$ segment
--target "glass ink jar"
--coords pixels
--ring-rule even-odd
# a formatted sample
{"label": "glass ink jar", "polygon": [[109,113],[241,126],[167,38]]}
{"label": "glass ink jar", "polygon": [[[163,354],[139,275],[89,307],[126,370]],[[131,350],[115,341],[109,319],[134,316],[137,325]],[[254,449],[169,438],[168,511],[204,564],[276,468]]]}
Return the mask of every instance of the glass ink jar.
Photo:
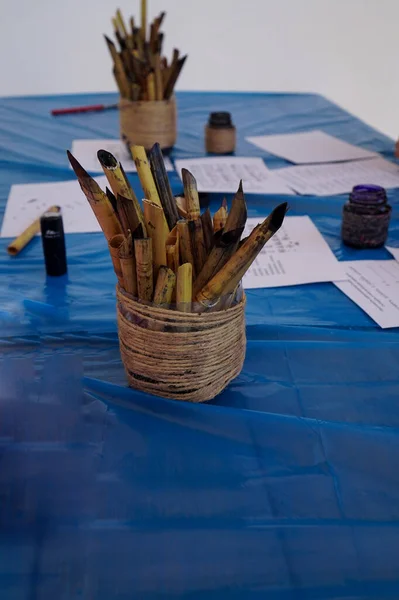
{"label": "glass ink jar", "polygon": [[216,154],[230,154],[235,151],[236,141],[236,129],[232,122],[231,114],[228,112],[213,112],[210,113],[208,122],[205,127],[205,142],[206,152]]}
{"label": "glass ink jar", "polygon": [[377,248],[381,246],[385,243],[387,237],[392,208],[388,203],[385,188],[375,185],[358,185],[353,188],[348,200],[343,207],[343,214],[341,235],[344,243],[349,246],[357,248]]}

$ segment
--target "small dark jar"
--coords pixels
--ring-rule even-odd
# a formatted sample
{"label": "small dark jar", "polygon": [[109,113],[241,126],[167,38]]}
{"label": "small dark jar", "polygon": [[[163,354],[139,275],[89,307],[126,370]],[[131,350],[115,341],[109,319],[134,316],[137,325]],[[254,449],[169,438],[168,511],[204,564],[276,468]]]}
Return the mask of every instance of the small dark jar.
{"label": "small dark jar", "polygon": [[377,248],[383,246],[387,238],[392,208],[388,203],[385,188],[374,185],[358,185],[353,188],[348,200],[343,207],[343,215],[341,236],[344,243],[349,246],[357,248]]}

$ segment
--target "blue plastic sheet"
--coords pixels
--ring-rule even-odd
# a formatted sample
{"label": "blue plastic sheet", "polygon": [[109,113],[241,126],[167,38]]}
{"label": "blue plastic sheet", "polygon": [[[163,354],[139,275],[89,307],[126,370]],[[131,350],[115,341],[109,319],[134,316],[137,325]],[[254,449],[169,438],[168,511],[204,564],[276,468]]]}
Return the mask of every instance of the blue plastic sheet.
{"label": "blue plastic sheet", "polygon": [[[67,235],[68,276],[56,279],[45,278],[40,240],[36,240],[15,260],[5,255],[6,240],[0,240],[0,593],[4,600],[178,598],[364,599],[399,598],[399,351],[398,330],[382,330],[331,283],[247,291],[247,355],[242,373],[221,395],[206,405],[195,406],[156,398],[127,389],[118,350],[113,271],[102,234]],[[318,128],[393,159],[393,142],[320,96],[302,94],[182,93],[178,95],[179,137],[172,158],[203,155],[203,127],[210,110],[230,110],[238,130],[237,154],[263,157],[272,169],[288,164],[245,142],[245,136]],[[51,118],[51,108],[113,100],[112,94],[92,95],[1,99],[0,104],[0,212],[4,209],[11,184],[73,179],[64,153],[75,138],[117,137],[118,113],[110,112]],[[310,214],[340,260],[390,259],[387,250],[355,251],[342,246],[339,233],[343,196],[323,198],[290,197],[291,214]],[[247,196],[250,216],[264,216],[281,198]],[[389,243],[399,246],[398,190],[390,190],[389,199],[394,208]],[[172,177],[174,192],[182,188],[176,173]],[[140,195],[137,175],[129,179]]]}

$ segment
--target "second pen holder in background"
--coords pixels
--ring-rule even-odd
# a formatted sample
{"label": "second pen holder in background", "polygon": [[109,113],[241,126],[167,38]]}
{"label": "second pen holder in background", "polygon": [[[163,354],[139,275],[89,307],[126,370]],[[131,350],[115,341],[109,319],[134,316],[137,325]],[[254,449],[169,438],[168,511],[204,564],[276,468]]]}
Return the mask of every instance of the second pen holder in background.
{"label": "second pen holder in background", "polygon": [[133,101],[121,98],[119,103],[120,113],[120,133],[122,140],[130,145],[143,145],[146,150],[150,150],[155,143],[158,142],[162,150],[166,151],[174,146],[177,136],[177,113],[175,97],[173,95],[169,100],[147,101]]}

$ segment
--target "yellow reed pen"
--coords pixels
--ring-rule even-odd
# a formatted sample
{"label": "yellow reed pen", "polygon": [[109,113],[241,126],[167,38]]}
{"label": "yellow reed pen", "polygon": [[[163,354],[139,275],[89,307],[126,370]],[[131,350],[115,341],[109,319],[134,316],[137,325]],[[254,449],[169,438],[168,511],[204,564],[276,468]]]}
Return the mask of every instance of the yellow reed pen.
{"label": "yellow reed pen", "polygon": [[146,39],[147,21],[147,1],[145,0],[141,0],[141,36],[143,41],[147,40]]}
{"label": "yellow reed pen", "polygon": [[176,296],[176,310],[183,312],[191,312],[192,292],[192,265],[189,263],[185,263],[179,267],[177,273]]}
{"label": "yellow reed pen", "polygon": [[143,202],[144,208],[144,217],[148,236],[152,239],[154,273],[154,278],[158,277],[158,272],[160,267],[167,264],[166,251],[166,244],[167,234],[164,225],[164,216],[163,209],[151,202],[145,199]]}
{"label": "yellow reed pen", "polygon": [[[16,238],[8,245],[7,250],[8,254],[12,256],[16,256],[33,238],[36,234],[40,232],[40,217],[29,226]],[[56,206],[52,206],[44,212],[60,212],[60,207]]]}
{"label": "yellow reed pen", "polygon": [[153,302],[155,305],[159,305],[166,309],[169,306],[172,300],[172,297],[176,282],[176,277],[173,271],[166,266],[162,266],[159,270],[157,281],[155,286]]}
{"label": "yellow reed pen", "polygon": [[124,288],[124,280],[121,266],[121,262],[119,256],[119,251],[124,242],[126,238],[123,234],[118,234],[109,239],[108,245],[114,269],[116,275],[119,283]]}
{"label": "yellow reed pen", "polygon": [[150,238],[134,239],[134,249],[136,264],[137,290],[138,300],[148,302],[152,300],[153,290],[153,275],[152,252],[152,243]]}
{"label": "yellow reed pen", "polygon": [[144,219],[142,210],[138,200],[128,180],[121,163],[109,152],[105,150],[98,150],[97,155],[98,159],[107,178],[109,184],[115,197],[121,196],[131,200],[136,217],[135,221],[143,225],[145,235]]}
{"label": "yellow reed pen", "polygon": [[115,235],[122,233],[122,228],[109,199],[97,183],[83,168],[68,150],[67,154],[71,165],[77,177],[82,190],[86,197],[92,209],[108,242]]}

